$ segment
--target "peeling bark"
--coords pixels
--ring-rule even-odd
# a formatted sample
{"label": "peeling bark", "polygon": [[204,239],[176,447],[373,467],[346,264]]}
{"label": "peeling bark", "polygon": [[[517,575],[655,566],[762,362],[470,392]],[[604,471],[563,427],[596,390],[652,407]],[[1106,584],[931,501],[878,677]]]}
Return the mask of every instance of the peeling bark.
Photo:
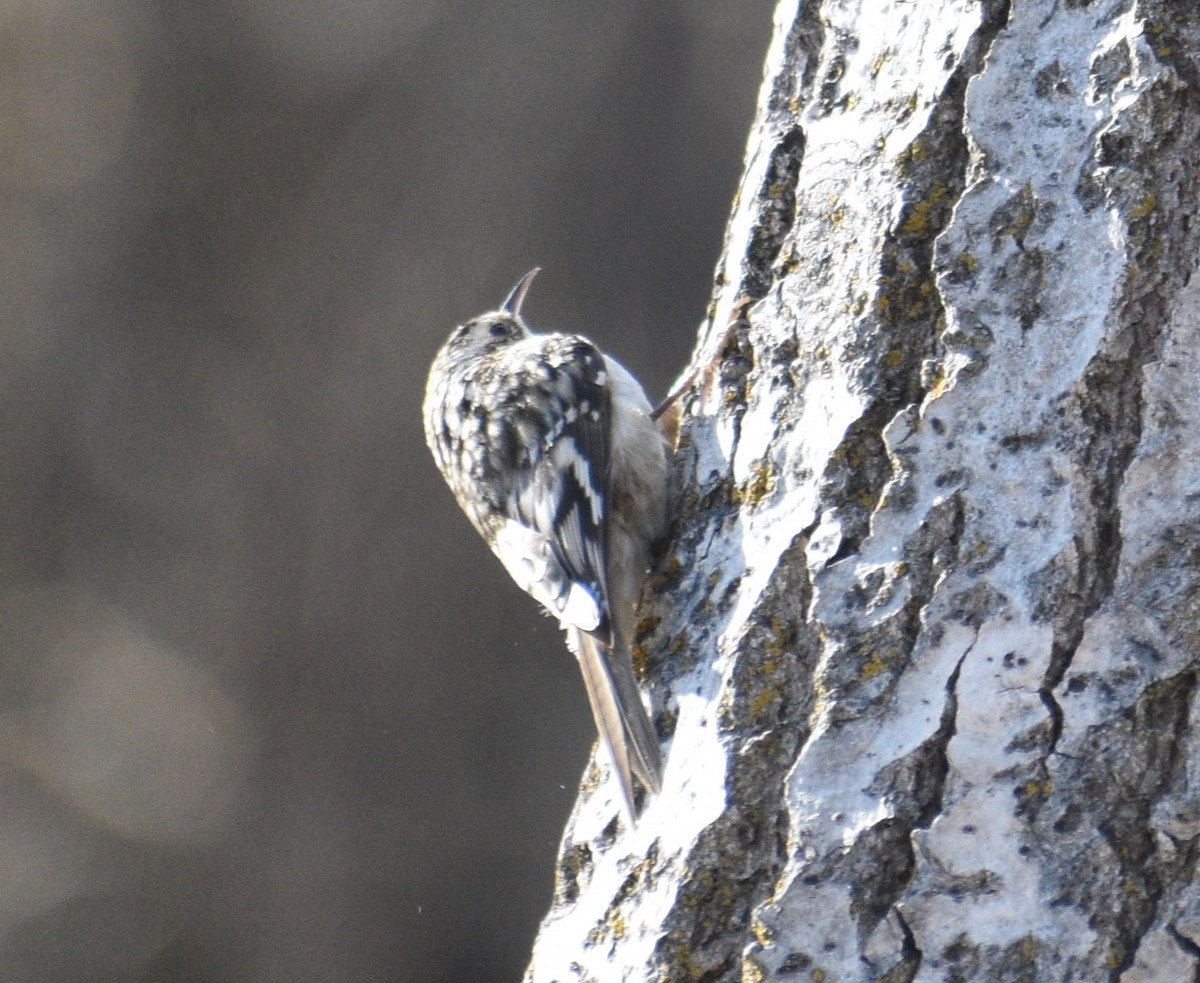
{"label": "peeling bark", "polygon": [[664,788],[632,830],[623,825],[611,780],[591,769],[564,840],[555,902],[536,944],[526,980],[1165,981],[1200,979],[1200,730],[1197,719],[1200,625],[1200,289],[1192,278],[1200,251],[1200,9],[1166,0],[919,0],[864,9],[825,1],[782,5],[710,316],[696,349],[697,383],[686,397],[678,447],[676,527],[648,597],[640,642],[669,754]]}

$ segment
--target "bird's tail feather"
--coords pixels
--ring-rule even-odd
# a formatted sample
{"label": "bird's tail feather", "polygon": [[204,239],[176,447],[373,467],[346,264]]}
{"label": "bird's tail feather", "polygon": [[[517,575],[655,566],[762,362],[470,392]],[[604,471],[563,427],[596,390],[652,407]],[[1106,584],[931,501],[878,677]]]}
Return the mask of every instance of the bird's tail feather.
{"label": "bird's tail feather", "polygon": [[589,700],[601,739],[613,763],[630,819],[635,817],[632,777],[635,773],[647,790],[657,793],[661,788],[661,758],[657,736],[642,704],[640,693],[630,660],[618,641],[614,647],[619,651],[610,651],[593,636],[573,629],[576,650]]}

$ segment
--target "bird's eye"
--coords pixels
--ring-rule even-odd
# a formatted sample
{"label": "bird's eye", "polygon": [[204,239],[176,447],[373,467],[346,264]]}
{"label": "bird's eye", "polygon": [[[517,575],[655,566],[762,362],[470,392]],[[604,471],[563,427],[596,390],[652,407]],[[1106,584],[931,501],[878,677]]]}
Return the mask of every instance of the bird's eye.
{"label": "bird's eye", "polygon": [[490,325],[489,330],[490,334],[495,337],[503,336],[508,333],[508,325],[502,322],[495,322]]}

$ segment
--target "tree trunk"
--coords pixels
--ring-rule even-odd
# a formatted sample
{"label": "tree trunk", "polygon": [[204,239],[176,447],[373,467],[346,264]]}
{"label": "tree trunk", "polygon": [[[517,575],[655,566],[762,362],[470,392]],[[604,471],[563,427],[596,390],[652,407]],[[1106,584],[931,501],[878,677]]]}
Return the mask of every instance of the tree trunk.
{"label": "tree trunk", "polygon": [[935,0],[864,4],[783,1],[710,319],[702,330],[678,442],[676,528],[648,596],[640,641],[668,755],[664,788],[630,830],[620,817],[613,780],[589,771],[562,847],[554,905],[540,931],[527,981],[1200,980],[1200,726],[1196,725],[1200,631],[1200,291],[1191,278],[1198,254],[1200,8],[1178,0]]}

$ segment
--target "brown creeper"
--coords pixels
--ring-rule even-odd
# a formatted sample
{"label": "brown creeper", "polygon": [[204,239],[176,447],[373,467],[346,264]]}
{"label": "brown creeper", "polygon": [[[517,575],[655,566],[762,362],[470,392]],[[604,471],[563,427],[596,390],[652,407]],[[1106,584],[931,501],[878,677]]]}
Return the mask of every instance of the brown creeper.
{"label": "brown creeper", "polygon": [[454,330],[438,353],[429,373],[423,409],[426,439],[438,467],[465,513],[519,586],[559,620],[579,662],[599,734],[611,758],[629,815],[634,816],[633,773],[651,793],[661,787],[661,761],[657,736],[643,706],[628,649],[652,544],[663,532],[666,519],[667,449],[643,390],[627,370],[580,335],[538,334],[529,331],[519,311],[537,268],[519,281],[500,309],[474,318]]}

